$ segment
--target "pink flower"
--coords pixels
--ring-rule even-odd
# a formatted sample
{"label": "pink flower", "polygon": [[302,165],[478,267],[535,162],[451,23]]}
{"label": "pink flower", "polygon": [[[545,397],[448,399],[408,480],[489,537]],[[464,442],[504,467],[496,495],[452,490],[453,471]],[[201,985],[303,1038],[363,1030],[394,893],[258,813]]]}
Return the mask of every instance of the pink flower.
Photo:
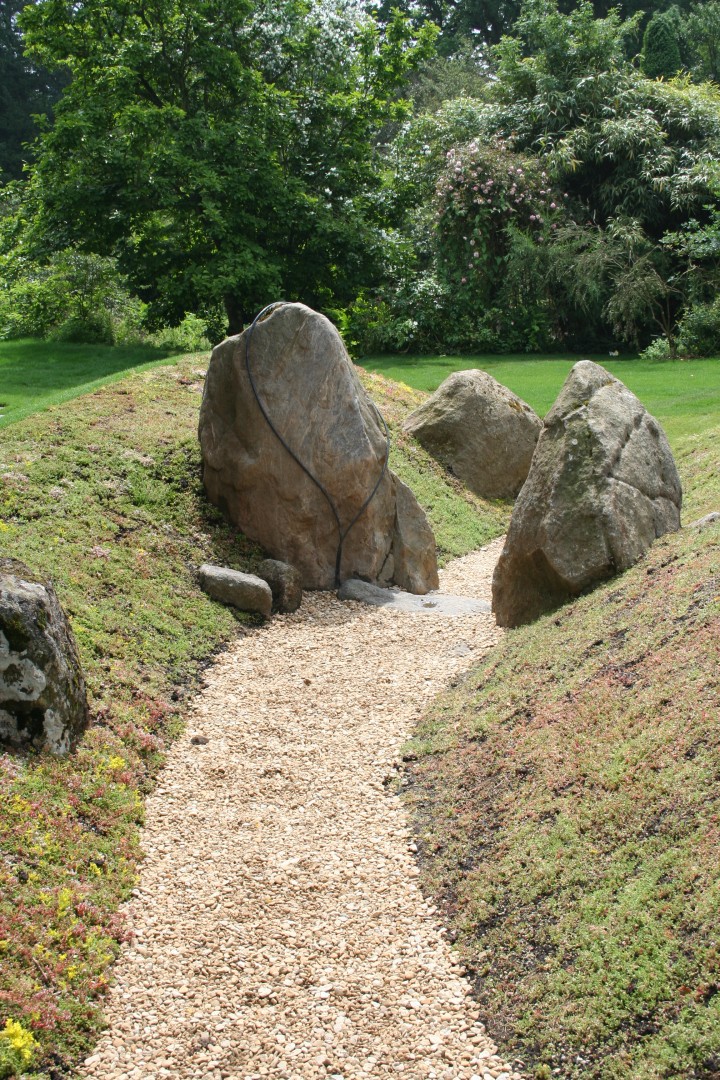
{"label": "pink flower", "polygon": [[466,277],[462,277],[461,279],[461,283],[463,284],[467,283],[467,279]]}
{"label": "pink flower", "polygon": [[556,204],[555,202],[551,202],[550,207],[552,209],[556,209]]}

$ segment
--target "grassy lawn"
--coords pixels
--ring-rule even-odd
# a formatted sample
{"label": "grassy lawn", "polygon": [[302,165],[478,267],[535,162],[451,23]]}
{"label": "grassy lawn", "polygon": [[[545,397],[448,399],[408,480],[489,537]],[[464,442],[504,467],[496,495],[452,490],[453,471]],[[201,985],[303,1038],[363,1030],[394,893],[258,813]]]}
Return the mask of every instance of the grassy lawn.
{"label": "grassy lawn", "polygon": [[[599,363],[627,385],[653,415],[660,419],[670,440],[716,423],[720,413],[720,359],[686,361],[648,362],[635,359],[611,359],[606,356],[586,357]],[[542,416],[550,409],[571,367],[580,357],[484,356],[425,357],[372,357],[361,360],[362,367],[418,389],[432,391],[455,370],[481,368],[515,392]]]}
{"label": "grassy lawn", "polygon": [[0,341],[0,427],[14,422],[50,406],[64,402],[106,383],[116,380],[135,367],[171,362],[168,351],[150,346],[116,347],[101,345],[82,345],[22,339],[10,341]]}

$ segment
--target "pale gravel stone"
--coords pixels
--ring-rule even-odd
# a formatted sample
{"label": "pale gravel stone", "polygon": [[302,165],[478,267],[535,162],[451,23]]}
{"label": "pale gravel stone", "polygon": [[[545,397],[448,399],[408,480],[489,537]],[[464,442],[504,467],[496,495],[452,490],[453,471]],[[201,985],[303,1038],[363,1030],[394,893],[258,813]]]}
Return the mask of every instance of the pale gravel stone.
{"label": "pale gravel stone", "polygon": [[[108,1029],[80,1072],[83,1077],[101,1079],[244,1080],[315,1080],[401,1077],[405,1080],[470,1080],[493,1071],[521,1079],[485,1033],[468,984],[446,940],[434,906],[419,891],[411,832],[401,802],[384,784],[396,775],[398,750],[433,696],[498,640],[499,634],[489,613],[456,618],[395,612],[339,602],[332,594],[306,594],[300,611],[280,617],[236,642],[207,673],[205,688],[191,706],[187,733],[172,750],[158,786],[148,801],[143,843],[147,858],[127,910],[135,940],[121,952],[107,1009]],[[442,575],[442,590],[489,600],[492,570],[502,545],[500,541],[451,565]],[[208,743],[192,744],[195,735],[207,737]]]}

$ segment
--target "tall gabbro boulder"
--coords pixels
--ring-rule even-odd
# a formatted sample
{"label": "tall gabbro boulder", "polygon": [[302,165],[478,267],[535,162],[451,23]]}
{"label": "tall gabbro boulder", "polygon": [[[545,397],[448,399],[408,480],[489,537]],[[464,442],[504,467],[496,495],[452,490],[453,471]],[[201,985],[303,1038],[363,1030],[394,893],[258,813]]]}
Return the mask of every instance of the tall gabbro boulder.
{"label": "tall gabbro boulder", "polygon": [[29,745],[61,755],[67,753],[86,727],[88,718],[85,684],[73,634],[52,585],[17,560],[4,558],[0,562],[0,741],[20,746]]}
{"label": "tall gabbro boulder", "polygon": [[[384,465],[387,447],[384,428],[361,384],[337,331],[325,317],[301,304],[283,304],[245,333],[225,340],[213,350],[200,413],[199,430],[206,493],[247,536],[259,543],[272,557],[297,567],[306,588],[333,588],[339,531],[329,501],[308,473],[319,482],[335,508],[345,533],[379,482],[377,490],[348,533],[343,545],[340,580],[356,577],[421,594],[438,587],[435,541],[430,525],[412,493]],[[245,367],[247,345],[250,369],[262,410]]]}
{"label": "tall gabbro boulder", "polygon": [[429,453],[461,480],[474,493],[484,498],[514,499],[526,480],[535,448],[543,423],[529,405],[484,371],[472,369],[453,373],[404,422],[404,430],[413,435]]}
{"label": "tall gabbro boulder", "polygon": [[670,448],[662,428],[624,384],[596,363],[581,361],[573,367],[551,411],[547,414],[528,476],[515,505],[505,545],[493,575],[493,610],[500,625],[511,626],[527,623],[635,563],[658,536],[680,528],[681,484]]}

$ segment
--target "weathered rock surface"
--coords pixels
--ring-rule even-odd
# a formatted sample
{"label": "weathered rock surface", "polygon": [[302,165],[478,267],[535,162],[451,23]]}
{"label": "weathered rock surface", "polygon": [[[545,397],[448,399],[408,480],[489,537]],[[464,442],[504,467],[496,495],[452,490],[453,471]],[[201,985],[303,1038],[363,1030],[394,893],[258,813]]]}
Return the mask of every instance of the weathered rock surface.
{"label": "weathered rock surface", "polygon": [[300,607],[303,595],[301,575],[296,568],[280,560],[266,559],[261,562],[258,568],[258,576],[268,583],[271,589],[273,601],[273,607],[279,612],[285,614],[294,612]]}
{"label": "weathered rock surface", "polygon": [[272,592],[270,586],[262,578],[230,569],[209,564],[202,564],[198,571],[201,587],[211,598],[244,611],[262,614],[266,618],[270,616],[272,604]]}
{"label": "weathered rock surface", "polygon": [[542,422],[532,408],[486,372],[475,369],[453,373],[445,380],[432,396],[410,415],[404,423],[404,430],[413,435],[430,454],[465,483],[469,489],[484,498],[515,498],[526,479]]}
{"label": "weathered rock surface", "polygon": [[0,560],[0,741],[17,745],[29,745],[61,755],[66,754],[87,726],[88,712],[85,685],[74,636],[52,585],[17,560],[5,558]]}
{"label": "weathered rock surface", "polygon": [[493,577],[493,606],[499,625],[513,626],[530,621],[607,578],[632,566],[657,537],[680,527],[681,484],[669,445],[659,424],[623,384],[597,364],[583,360],[573,367],[553,408],[546,417],[527,480],[515,505],[506,542]]}
{"label": "weathered rock surface", "polygon": [[[244,365],[248,331],[215,347],[208,371],[199,425],[204,481],[209,499],[225,511],[231,520],[275,558],[299,568],[304,588],[332,588],[335,584],[335,564],[339,538],[337,525],[327,499],[273,433],[256,400]],[[256,325],[251,337],[250,364],[257,391],[275,428],[329,495],[346,530],[378,483],[386,456],[386,436],[375,410],[360,383],[338,333],[327,319],[301,304],[285,304]],[[420,506],[389,469],[385,471],[375,495],[345,539],[339,579],[354,577],[392,582],[417,593],[438,587],[434,537]]]}
{"label": "weathered rock surface", "polygon": [[390,610],[453,617],[464,617],[471,615],[490,613],[490,605],[487,601],[465,596],[458,596],[436,592],[420,596],[415,594],[399,590],[386,588],[356,579],[344,581],[338,592],[338,599],[345,601],[350,600]]}

